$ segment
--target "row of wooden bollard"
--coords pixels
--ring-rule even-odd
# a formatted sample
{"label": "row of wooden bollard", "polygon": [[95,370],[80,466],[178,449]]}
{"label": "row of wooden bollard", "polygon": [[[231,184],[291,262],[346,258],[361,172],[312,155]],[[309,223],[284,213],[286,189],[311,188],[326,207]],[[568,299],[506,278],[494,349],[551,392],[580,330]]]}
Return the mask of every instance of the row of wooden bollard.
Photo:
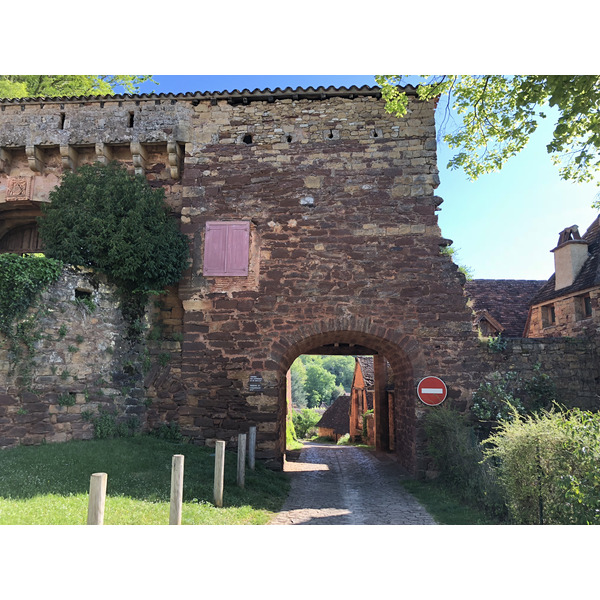
{"label": "row of wooden bollard", "polygon": [[[107,473],[96,473],[91,475],[88,506],[87,525],[102,525],[104,521],[104,516],[107,482]],[[183,489],[184,455],[173,455],[172,460],[169,525],[180,525],[182,517]],[[226,441],[216,441],[215,448],[214,497],[214,506],[223,507],[225,451]],[[243,488],[245,484],[246,450],[247,434],[238,434],[237,470],[237,485]],[[256,427],[250,427],[248,437],[248,466],[252,471],[255,467]]]}

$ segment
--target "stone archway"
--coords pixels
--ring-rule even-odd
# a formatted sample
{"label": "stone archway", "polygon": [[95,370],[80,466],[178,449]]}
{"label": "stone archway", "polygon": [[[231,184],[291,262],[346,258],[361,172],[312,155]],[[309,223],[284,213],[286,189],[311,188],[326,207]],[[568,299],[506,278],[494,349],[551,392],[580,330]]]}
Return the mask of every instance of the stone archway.
{"label": "stone archway", "polygon": [[[375,380],[375,416],[376,448],[387,451],[393,448],[401,465],[411,472],[416,471],[417,446],[416,442],[415,387],[414,373],[421,368],[423,361],[418,345],[412,337],[403,335],[397,331],[369,325],[369,332],[357,328],[341,329],[339,323],[333,327],[323,324],[314,324],[307,328],[313,332],[298,330],[286,349],[276,359],[279,364],[279,414],[280,448],[283,456],[285,452],[285,419],[287,410],[286,391],[286,374],[294,360],[302,354],[313,354],[370,355],[374,356]],[[386,362],[391,370],[394,392],[390,396],[386,390]],[[389,439],[389,399],[393,402],[393,439]]]}

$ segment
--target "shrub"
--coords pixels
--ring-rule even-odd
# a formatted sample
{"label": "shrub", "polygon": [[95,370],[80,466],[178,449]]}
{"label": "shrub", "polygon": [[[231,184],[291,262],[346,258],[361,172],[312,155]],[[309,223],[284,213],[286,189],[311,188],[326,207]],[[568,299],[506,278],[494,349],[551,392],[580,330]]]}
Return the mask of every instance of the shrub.
{"label": "shrub", "polygon": [[317,411],[308,408],[304,408],[299,412],[294,411],[292,417],[293,423],[298,439],[305,439],[314,428],[322,416]]}
{"label": "shrub", "polygon": [[517,416],[511,421],[503,421],[496,432],[487,440],[486,459],[493,461],[506,496],[511,517],[517,524],[600,524],[600,414],[573,410],[567,412],[547,411],[525,417]]}
{"label": "shrub", "polygon": [[503,518],[506,514],[506,508],[497,479],[491,465],[483,462],[483,453],[474,430],[463,415],[456,411],[446,407],[441,407],[426,414],[425,421],[425,428],[429,453],[439,474],[440,481],[451,489],[464,501],[485,511],[496,518]]}
{"label": "shrub", "polygon": [[169,422],[171,423],[164,422],[166,423],[161,423],[159,427],[154,429],[150,431],[150,435],[162,440],[179,443],[184,440],[184,437],[180,430],[179,426],[177,422]]}
{"label": "shrub", "polygon": [[178,281],[187,265],[188,257],[188,241],[169,214],[162,188],[152,189],[144,177],[130,175],[125,168],[115,163],[107,165],[83,165],[75,172],[64,173],[60,186],[54,189],[49,196],[51,202],[43,207],[44,213],[38,224],[47,255],[73,265],[89,267],[106,275],[110,282],[116,285],[120,298],[122,312],[129,326],[129,337],[138,338],[141,331],[141,321],[150,294]]}

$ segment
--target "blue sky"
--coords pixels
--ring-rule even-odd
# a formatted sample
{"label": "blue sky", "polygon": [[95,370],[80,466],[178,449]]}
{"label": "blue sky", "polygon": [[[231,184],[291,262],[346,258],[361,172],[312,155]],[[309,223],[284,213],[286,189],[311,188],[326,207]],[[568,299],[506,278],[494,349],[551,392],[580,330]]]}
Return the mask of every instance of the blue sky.
{"label": "blue sky", "polygon": [[[533,136],[525,150],[510,160],[500,172],[485,175],[473,183],[462,171],[449,171],[446,166],[453,152],[440,140],[438,144],[438,163],[441,183],[436,192],[444,201],[438,214],[439,224],[445,237],[452,239],[457,250],[457,262],[470,268],[474,278],[514,279],[547,279],[553,272],[553,256],[550,251],[557,244],[559,232],[566,227],[577,224],[582,235],[599,213],[590,207],[600,190],[595,183],[578,185],[562,181],[545,148],[550,139],[553,123],[548,119]],[[140,91],[164,93],[175,92],[252,90],[269,88],[368,85],[375,85],[374,75],[252,75],[162,76],[153,76],[159,85],[145,84]]]}

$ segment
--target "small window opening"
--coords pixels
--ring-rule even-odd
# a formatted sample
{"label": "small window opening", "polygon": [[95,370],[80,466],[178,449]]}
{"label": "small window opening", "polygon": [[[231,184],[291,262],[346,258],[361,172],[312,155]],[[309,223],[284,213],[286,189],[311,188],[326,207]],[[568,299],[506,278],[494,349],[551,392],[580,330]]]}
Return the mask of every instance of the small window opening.
{"label": "small window opening", "polygon": [[334,130],[330,130],[328,136],[329,139],[333,139],[334,136],[333,131]]}
{"label": "small window opening", "polygon": [[542,306],[542,323],[543,327],[548,327],[554,325],[556,322],[555,308],[552,304],[550,305]]}
{"label": "small window opening", "polygon": [[293,136],[289,135],[287,137],[287,142],[290,143],[292,142],[292,137]]}
{"label": "small window opening", "polygon": [[87,299],[91,300],[92,298],[92,292],[88,290],[79,289],[75,289],[75,299]]}
{"label": "small window opening", "polygon": [[247,144],[251,144],[253,140],[252,139],[252,135],[250,134],[246,134],[243,138],[243,143]]}
{"label": "small window opening", "polygon": [[134,125],[134,113],[132,110],[129,114],[128,125],[129,128],[132,128]]}
{"label": "small window opening", "polygon": [[60,118],[59,129],[63,130],[64,128],[65,120],[66,116],[64,112],[63,112],[61,113],[60,114]]}
{"label": "small window opening", "polygon": [[378,136],[378,134],[376,130],[373,130],[372,135],[372,137],[377,138]]}
{"label": "small window opening", "polygon": [[576,303],[575,307],[576,313],[576,319],[580,320],[592,317],[592,307],[591,298],[589,294],[585,294],[576,298]]}

